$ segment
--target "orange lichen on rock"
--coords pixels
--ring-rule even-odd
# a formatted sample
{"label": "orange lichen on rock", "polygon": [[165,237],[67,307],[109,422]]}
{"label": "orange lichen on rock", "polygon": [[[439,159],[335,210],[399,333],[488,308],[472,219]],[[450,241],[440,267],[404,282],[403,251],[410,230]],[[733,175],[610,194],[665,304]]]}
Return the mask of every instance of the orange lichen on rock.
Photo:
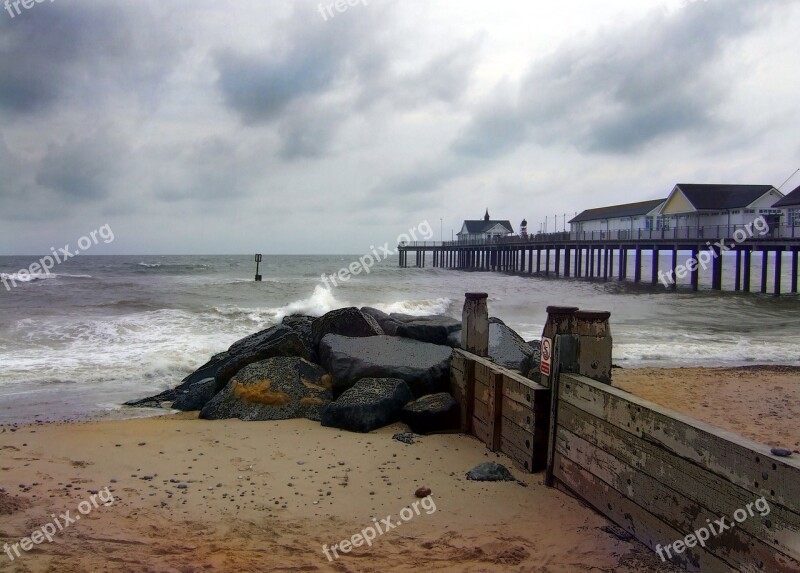
{"label": "orange lichen on rock", "polygon": [[325,401],[318,397],[308,396],[301,399],[300,402],[301,405],[309,406],[316,405],[324,405]]}
{"label": "orange lichen on rock", "polygon": [[326,389],[330,389],[332,386],[332,378],[330,374],[325,374],[320,378],[320,382]]}
{"label": "orange lichen on rock", "polygon": [[303,377],[302,382],[308,389],[323,392],[326,390],[326,387],[321,386],[314,383],[304,378]]}
{"label": "orange lichen on rock", "polygon": [[235,396],[245,402],[262,404],[270,406],[282,406],[287,404],[292,399],[289,395],[282,391],[274,392],[270,392],[271,382],[267,379],[248,385],[244,385],[235,380],[232,381],[232,390]]}

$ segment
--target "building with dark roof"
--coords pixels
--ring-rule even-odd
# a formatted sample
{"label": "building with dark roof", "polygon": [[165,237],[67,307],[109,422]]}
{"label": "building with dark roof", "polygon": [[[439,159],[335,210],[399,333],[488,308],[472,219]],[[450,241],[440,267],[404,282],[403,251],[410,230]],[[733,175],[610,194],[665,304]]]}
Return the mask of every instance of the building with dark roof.
{"label": "building with dark roof", "polygon": [[660,211],[660,215],[664,223],[676,227],[703,227],[726,226],[730,227],[746,225],[762,215],[771,226],[779,224],[780,210],[773,207],[774,203],[783,197],[782,193],[772,185],[689,184],[680,183],[675,186]]}
{"label": "building with dark roof", "polygon": [[457,235],[459,241],[489,241],[496,238],[509,236],[514,233],[513,228],[509,220],[491,220],[490,216],[487,209],[483,219],[481,220],[465,220],[462,225],[461,231]]}
{"label": "building with dark roof", "polygon": [[572,232],[595,232],[628,231],[649,230],[658,228],[658,212],[666,199],[657,199],[645,201],[590,209],[585,210],[569,221]]}
{"label": "building with dark roof", "polygon": [[773,208],[779,209],[783,210],[783,224],[792,227],[800,227],[800,185],[780,200],[773,204]]}

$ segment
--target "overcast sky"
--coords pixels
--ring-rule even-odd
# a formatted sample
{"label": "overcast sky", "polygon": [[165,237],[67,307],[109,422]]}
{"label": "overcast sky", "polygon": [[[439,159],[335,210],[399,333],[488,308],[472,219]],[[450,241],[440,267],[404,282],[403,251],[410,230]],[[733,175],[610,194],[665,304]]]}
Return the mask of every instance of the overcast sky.
{"label": "overcast sky", "polygon": [[[17,12],[0,11],[0,254],[43,254],[109,223],[116,241],[93,248],[92,254],[363,253],[428,220],[437,240],[459,230],[463,218],[481,218],[487,206],[493,218],[510,219],[516,229],[523,216],[535,232],[541,222],[592,207],[664,197],[676,182],[780,184],[800,166],[800,67],[797,54],[800,2],[793,0],[564,0],[560,1],[366,0],[340,13],[315,0],[157,1],[53,0]],[[800,173],[783,190],[800,186]]]}

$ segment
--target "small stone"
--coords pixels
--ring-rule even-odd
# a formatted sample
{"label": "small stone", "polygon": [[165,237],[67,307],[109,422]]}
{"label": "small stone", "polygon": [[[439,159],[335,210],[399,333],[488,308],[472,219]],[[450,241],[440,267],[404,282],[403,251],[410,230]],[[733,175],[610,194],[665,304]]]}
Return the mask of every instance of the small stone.
{"label": "small stone", "polygon": [[792,455],[792,451],[789,450],[784,448],[772,448],[771,453],[776,456],[783,457],[788,457]]}
{"label": "small stone", "polygon": [[418,498],[424,498],[430,496],[432,492],[430,488],[426,487],[421,487],[416,490],[415,495]]}

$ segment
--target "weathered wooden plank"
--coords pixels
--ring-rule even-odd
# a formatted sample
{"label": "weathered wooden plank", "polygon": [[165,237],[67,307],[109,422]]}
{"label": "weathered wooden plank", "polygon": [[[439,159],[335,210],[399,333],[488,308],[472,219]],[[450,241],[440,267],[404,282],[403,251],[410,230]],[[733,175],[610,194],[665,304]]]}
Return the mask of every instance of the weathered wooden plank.
{"label": "weathered wooden plank", "polygon": [[[660,544],[663,548],[663,539],[669,543],[684,538],[684,535],[651,514],[598,478],[556,451],[554,458],[554,477],[588,504],[633,535],[655,552]],[[730,573],[731,567],[717,557],[699,547],[688,548],[681,554],[672,553],[672,562],[691,571],[699,571],[703,573]]]}
{"label": "weathered wooden plank", "polygon": [[[709,523],[719,518],[725,518],[725,524],[732,524],[736,521],[733,515],[741,506],[731,506],[721,513],[712,513],[709,509],[669,488],[656,479],[630,466],[623,461],[567,430],[559,425],[557,445],[558,452],[594,475],[626,497],[685,536],[704,528],[709,537],[705,548],[740,571],[770,571],[774,573],[791,573],[800,571],[800,562],[768,545],[739,526],[750,521],[769,520],[769,507],[765,517],[754,508],[753,499],[749,502],[755,516],[747,514],[741,523],[714,536],[709,528]],[[662,546],[672,543],[676,539],[661,539]]]}
{"label": "weathered wooden plank", "polygon": [[473,416],[474,418],[480,420],[488,429],[489,415],[488,405],[476,400],[474,403]]}
{"label": "weathered wooden plank", "polygon": [[493,372],[502,373],[507,376],[508,376],[522,384],[527,386],[534,390],[547,390],[547,388],[528,379],[519,373],[498,365],[487,358],[478,356],[467,352],[462,349],[454,349],[452,353],[462,355],[469,361],[471,361],[477,364],[482,364],[491,368]]}
{"label": "weathered wooden plank", "polygon": [[528,472],[533,472],[539,470],[535,466],[533,458],[520,449],[504,437],[501,437],[501,452],[509,456],[520,469],[523,469]]}
{"label": "weathered wooden plank", "polygon": [[476,382],[482,383],[488,387],[491,382],[493,377],[493,373],[491,367],[487,364],[476,361],[475,364],[475,378]]}
{"label": "weathered wooden plank", "polygon": [[481,382],[476,379],[474,383],[474,399],[478,401],[488,405],[489,399],[489,386],[485,383]]}
{"label": "weathered wooden plank", "polygon": [[504,385],[503,392],[506,397],[520,404],[528,406],[533,410],[538,412],[547,410],[549,406],[549,389],[542,387],[534,388],[529,385],[523,383],[517,378],[504,373]]}
{"label": "weathered wooden plank", "polygon": [[[635,469],[657,480],[668,488],[708,509],[712,515],[731,515],[737,508],[744,508],[756,498],[751,492],[657,446],[630,434],[578,409],[571,405],[562,403],[559,412],[559,426],[581,437]],[[736,526],[788,555],[800,560],[800,517],[778,504],[770,507],[769,527],[765,519],[749,519]]]}
{"label": "weathered wooden plank", "polygon": [[473,417],[472,422],[472,434],[485,444],[488,439],[488,430],[486,424],[481,420],[477,418]]}
{"label": "weathered wooden plank", "polygon": [[[502,431],[502,435],[503,439],[511,443],[524,452],[526,456],[532,458],[534,454],[534,449],[537,436],[533,433],[525,430],[512,422],[507,418],[503,418]],[[538,440],[542,441],[542,435],[540,435]]]}
{"label": "weathered wooden plank", "polygon": [[771,455],[769,447],[662,407],[617,389],[574,374],[564,374],[559,393],[560,399],[627,432],[651,442],[753,493],[755,498],[765,496],[771,505],[778,504],[800,515],[800,461]]}
{"label": "weathered wooden plank", "polygon": [[487,445],[491,451],[498,451],[500,448],[500,441],[502,426],[501,422],[502,416],[502,397],[503,375],[498,373],[493,375],[493,380],[490,381],[489,394],[489,399],[487,404],[488,416],[487,426],[489,437]]}
{"label": "weathered wooden plank", "polygon": [[[502,405],[503,415],[527,431],[533,433],[535,425],[542,422],[544,416],[536,414],[528,407],[524,406],[517,402],[511,400],[504,395]],[[546,427],[543,431],[547,432]]]}

